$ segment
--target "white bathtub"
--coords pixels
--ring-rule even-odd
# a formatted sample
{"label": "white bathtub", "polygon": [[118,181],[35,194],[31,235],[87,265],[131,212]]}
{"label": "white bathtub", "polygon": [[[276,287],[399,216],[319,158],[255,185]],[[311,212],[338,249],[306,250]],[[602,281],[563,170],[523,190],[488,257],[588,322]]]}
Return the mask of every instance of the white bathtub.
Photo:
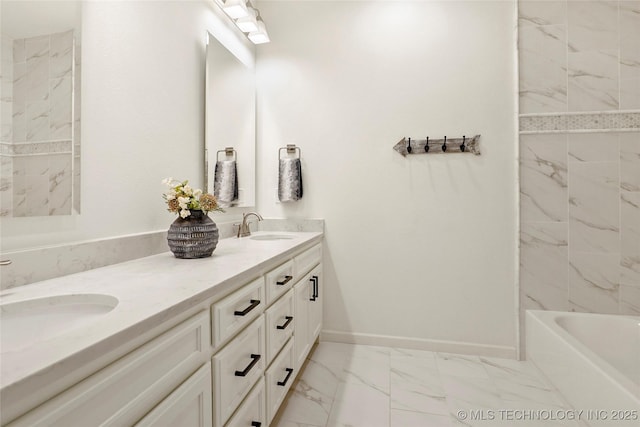
{"label": "white bathtub", "polygon": [[528,310],[526,314],[526,357],[540,368],[576,410],[584,410],[580,419],[591,426],[639,426],[640,418],[640,317],[583,313]]}

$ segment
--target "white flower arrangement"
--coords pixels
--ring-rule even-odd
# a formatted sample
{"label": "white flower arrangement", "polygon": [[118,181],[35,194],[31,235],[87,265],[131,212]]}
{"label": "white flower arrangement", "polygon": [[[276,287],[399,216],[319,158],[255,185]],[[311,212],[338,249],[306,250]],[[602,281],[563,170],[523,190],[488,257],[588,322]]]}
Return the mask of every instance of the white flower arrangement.
{"label": "white flower arrangement", "polygon": [[216,211],[225,212],[218,204],[216,197],[210,193],[205,193],[200,189],[194,189],[188,185],[188,180],[180,182],[170,177],[163,180],[162,183],[168,186],[170,190],[162,195],[168,205],[168,211],[179,214],[181,218],[186,218],[191,215],[191,210],[202,210],[205,214],[211,211]]}

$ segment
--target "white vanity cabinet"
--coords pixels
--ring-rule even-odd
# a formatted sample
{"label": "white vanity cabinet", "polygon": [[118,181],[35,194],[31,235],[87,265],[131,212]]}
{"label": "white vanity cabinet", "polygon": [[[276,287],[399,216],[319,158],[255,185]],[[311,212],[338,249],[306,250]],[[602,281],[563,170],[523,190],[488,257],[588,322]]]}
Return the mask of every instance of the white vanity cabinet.
{"label": "white vanity cabinet", "polygon": [[305,275],[294,287],[294,294],[295,308],[294,312],[295,326],[295,351],[296,369],[300,369],[319,334],[322,326],[322,266],[321,264]]}
{"label": "white vanity cabinet", "polygon": [[[129,331],[118,345],[110,348],[114,356],[98,370],[92,369],[82,380],[72,379],[47,401],[26,401],[24,411],[17,413],[5,427],[38,426],[98,426],[265,427],[271,423],[286,396],[321,329],[322,319],[322,248],[320,243],[310,247],[307,242],[320,240],[317,234],[283,252],[276,252],[259,264],[235,273],[237,278],[225,282],[216,293],[215,284],[201,292],[195,302],[183,299],[183,308],[163,317],[161,322],[149,323],[149,327],[133,329],[144,338]],[[221,268],[224,257],[209,264],[202,260],[192,268],[202,268],[196,277],[207,277],[211,267]]]}
{"label": "white vanity cabinet", "polygon": [[297,271],[306,273],[303,277],[294,287],[294,305],[295,333],[294,347],[295,367],[298,371],[303,364],[313,344],[318,337],[322,326],[323,315],[322,302],[322,282],[321,245],[317,245],[295,258]]}
{"label": "white vanity cabinet", "polygon": [[233,416],[226,425],[226,427],[265,427],[268,425],[266,411],[266,396],[265,383],[263,378],[261,378],[253,389],[249,394]]}
{"label": "white vanity cabinet", "polygon": [[139,422],[134,426],[139,427],[210,427],[212,423],[212,397],[211,364],[207,363],[195,373],[166,398]]}
{"label": "white vanity cabinet", "polygon": [[314,268],[310,274],[311,290],[311,295],[307,306],[308,326],[308,337],[312,345],[318,338],[322,328],[323,318],[323,295],[322,282],[323,284],[322,264],[319,264]]}
{"label": "white vanity cabinet", "polygon": [[290,260],[266,274],[267,303],[271,304],[292,287],[294,280],[294,265],[293,260]]}
{"label": "white vanity cabinet", "polygon": [[265,370],[265,355],[264,316],[261,316],[249,326],[213,357],[214,373],[214,409],[215,427],[223,427],[227,421],[254,385],[263,374]]}
{"label": "white vanity cabinet", "polygon": [[289,340],[278,356],[274,361],[265,374],[267,392],[266,396],[267,400],[267,415],[269,423],[272,421],[296,376],[298,371],[294,366],[293,341]]}
{"label": "white vanity cabinet", "polygon": [[266,312],[265,317],[267,329],[266,340],[266,347],[267,363],[270,364],[278,353],[293,334],[294,324],[294,291],[290,290],[269,308]]}
{"label": "white vanity cabinet", "polygon": [[207,311],[203,311],[166,332],[53,398],[9,424],[10,427],[25,426],[115,426],[132,425],[139,420],[182,383],[190,375],[206,362],[209,348],[209,317]]}
{"label": "white vanity cabinet", "polygon": [[264,277],[259,277],[223,299],[213,304],[211,311],[212,315],[213,346],[217,348],[222,343],[246,326],[261,313],[266,305],[265,300]]}
{"label": "white vanity cabinet", "polygon": [[[266,298],[267,302],[264,314],[242,332],[214,356],[214,427],[245,427],[266,426],[271,423],[286,396],[314,342],[318,337],[322,323],[321,283],[322,273],[322,245],[318,244],[285,261],[265,274]],[[259,380],[248,380],[241,386],[242,381],[230,376],[230,367],[218,369],[222,359],[234,361],[237,366],[249,362],[248,357],[255,357],[259,350],[238,352],[237,342],[245,340],[244,336],[251,330],[264,327],[265,348],[260,350],[262,366],[256,360],[254,368],[256,373],[264,371]],[[250,393],[251,384],[256,384]],[[243,288],[235,293],[243,293]]]}

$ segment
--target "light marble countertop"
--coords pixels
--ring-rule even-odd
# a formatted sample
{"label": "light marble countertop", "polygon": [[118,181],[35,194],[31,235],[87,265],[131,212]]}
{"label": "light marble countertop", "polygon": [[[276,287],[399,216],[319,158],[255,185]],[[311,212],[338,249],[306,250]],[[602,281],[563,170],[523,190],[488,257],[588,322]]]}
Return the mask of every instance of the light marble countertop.
{"label": "light marble countertop", "polygon": [[[29,385],[37,387],[37,382],[48,377],[58,368],[61,374],[91,362],[107,348],[124,344],[130,340],[210,298],[225,294],[274,268],[282,259],[322,241],[323,232],[276,232],[280,235],[290,235],[290,239],[262,241],[245,238],[220,239],[212,257],[192,260],[177,259],[169,252],[10,289],[0,294],[0,303],[4,304],[31,299],[60,295],[81,294],[105,294],[118,298],[118,304],[112,311],[86,325],[72,329],[53,337],[16,350],[3,352],[0,347],[0,390],[4,398],[14,389],[24,391]],[[271,234],[275,232],[257,232],[252,235]]]}

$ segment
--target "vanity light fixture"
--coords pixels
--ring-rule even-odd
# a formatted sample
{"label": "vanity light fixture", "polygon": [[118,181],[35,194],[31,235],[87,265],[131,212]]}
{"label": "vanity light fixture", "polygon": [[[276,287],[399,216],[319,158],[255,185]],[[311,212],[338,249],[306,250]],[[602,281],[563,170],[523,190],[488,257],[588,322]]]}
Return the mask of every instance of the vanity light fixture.
{"label": "vanity light fixture", "polygon": [[254,7],[250,0],[213,0],[229,17],[240,30],[247,35],[248,39],[255,44],[261,44],[270,42],[266,27],[258,9]]}
{"label": "vanity light fixture", "polygon": [[253,32],[258,31],[257,16],[257,10],[251,6],[248,8],[248,12],[247,16],[237,19],[236,24],[241,31],[245,33],[249,33]]}
{"label": "vanity light fixture", "polygon": [[225,0],[223,4],[223,10],[229,17],[233,19],[237,19],[245,17],[249,14],[246,0]]}
{"label": "vanity light fixture", "polygon": [[257,30],[249,33],[248,36],[249,40],[256,44],[261,44],[271,42],[267,32],[264,22],[260,16],[258,11],[258,15],[256,19],[257,25]]}

